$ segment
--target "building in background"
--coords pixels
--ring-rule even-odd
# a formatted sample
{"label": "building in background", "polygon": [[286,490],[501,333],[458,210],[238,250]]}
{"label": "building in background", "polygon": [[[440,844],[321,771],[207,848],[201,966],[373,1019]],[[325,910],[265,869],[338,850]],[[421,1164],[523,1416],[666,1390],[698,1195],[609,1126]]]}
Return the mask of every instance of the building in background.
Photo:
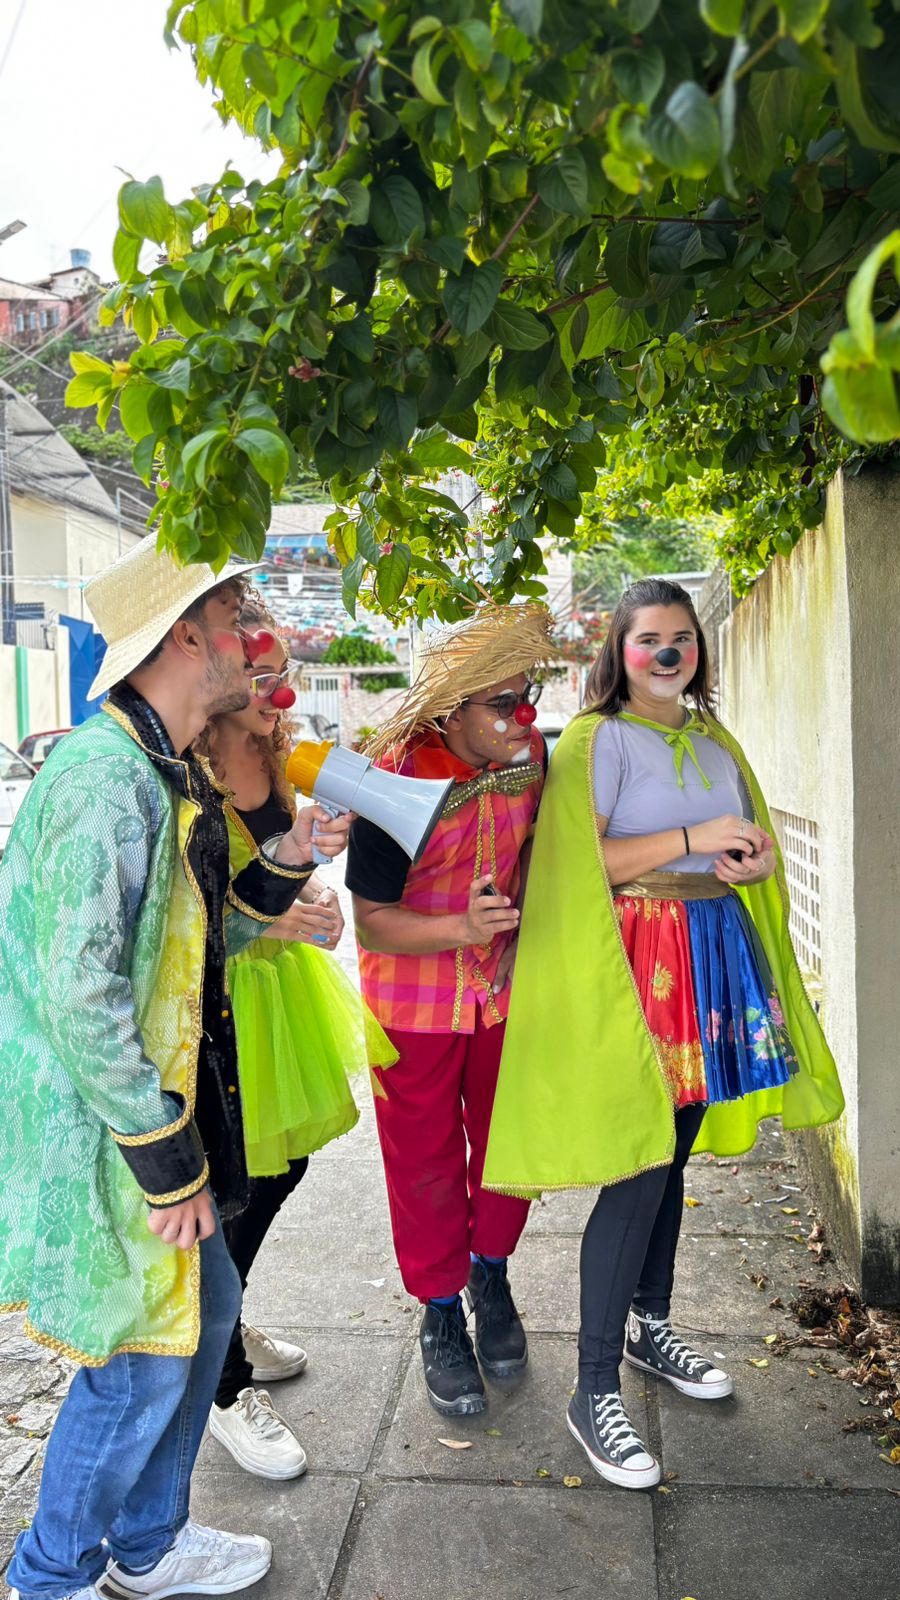
{"label": "building in background", "polygon": [[84,330],[86,306],[93,306],[102,288],[98,275],[90,268],[90,252],[72,249],[70,266],[27,285],[0,277],[0,341],[19,349],[28,349],[76,324]]}
{"label": "building in background", "polygon": [[0,427],[5,427],[5,451],[0,447],[0,494],[7,493],[12,537],[2,578],[6,642],[0,645],[0,738],[14,746],[29,732],[68,726],[83,719],[93,708],[86,702],[85,691],[92,678],[99,645],[83,600],[84,583],[138,541],[144,525],[125,519],[84,461],[31,402],[0,381]]}

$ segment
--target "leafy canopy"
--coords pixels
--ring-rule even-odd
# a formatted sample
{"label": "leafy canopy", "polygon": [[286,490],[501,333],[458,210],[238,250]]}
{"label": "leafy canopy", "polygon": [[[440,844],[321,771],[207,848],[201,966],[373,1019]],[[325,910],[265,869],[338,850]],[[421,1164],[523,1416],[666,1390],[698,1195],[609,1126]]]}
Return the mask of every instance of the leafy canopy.
{"label": "leafy canopy", "polygon": [[[539,534],[572,540],[600,470],[611,464],[663,510],[694,487],[708,510],[739,509],[732,564],[751,571],[817,519],[823,482],[853,450],[846,440],[896,437],[897,325],[884,321],[896,295],[884,240],[900,220],[900,16],[890,0],[418,0],[174,0],[167,15],[170,40],[187,46],[221,113],[283,156],[277,177],[248,183],[233,169],[172,204],[157,177],[123,185],[108,319],[123,311],[142,345],[123,365],[76,355],[70,403],[97,406],[102,425],[117,397],[142,475],[160,471],[159,539],[186,560],[259,555],[272,503],[302,468],[326,482],[339,507],[329,520],[350,610],[360,596],[388,612],[453,615],[482,578],[500,598],[534,590],[542,569]],[[460,509],[434,482],[446,470],[473,472],[499,506],[476,544]],[[822,406],[820,358],[830,344],[826,406]],[[852,292],[849,331],[843,331],[845,291],[864,260]]]}

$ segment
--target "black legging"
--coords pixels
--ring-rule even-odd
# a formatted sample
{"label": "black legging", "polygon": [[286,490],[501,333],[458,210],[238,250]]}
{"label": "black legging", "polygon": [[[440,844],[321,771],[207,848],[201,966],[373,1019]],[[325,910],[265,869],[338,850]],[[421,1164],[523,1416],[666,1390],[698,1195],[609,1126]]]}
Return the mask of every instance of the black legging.
{"label": "black legging", "polygon": [[[291,1162],[287,1173],[272,1177],[258,1177],[250,1179],[250,1198],[246,1209],[222,1227],[224,1236],[244,1289],[253,1263],[272,1223],[285,1201],[301,1181],[308,1167],[308,1157]],[[252,1367],[247,1360],[241,1330],[241,1319],[238,1318],[227,1352],[215,1400],[217,1407],[229,1407],[235,1402],[240,1391],[252,1383]]]}
{"label": "black legging", "polygon": [[683,1171],[705,1113],[705,1105],[690,1105],[675,1113],[676,1147],[673,1162],[602,1189],[586,1227],[581,1246],[581,1270],[579,1354],[579,1387],[587,1393],[607,1393],[619,1390],[619,1368],[623,1355],[627,1314],[632,1303],[655,1317],[668,1317],[684,1197]]}

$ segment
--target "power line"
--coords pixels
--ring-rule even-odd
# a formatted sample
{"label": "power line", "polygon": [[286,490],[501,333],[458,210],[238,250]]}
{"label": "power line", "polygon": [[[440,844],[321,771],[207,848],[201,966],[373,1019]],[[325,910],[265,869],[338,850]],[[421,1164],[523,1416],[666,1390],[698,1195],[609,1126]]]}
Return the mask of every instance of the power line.
{"label": "power line", "polygon": [[27,6],[27,0],[21,0],[20,6],[12,25],[7,41],[2,58],[0,58],[0,75],[1,77],[12,50],[17,32]]}
{"label": "power line", "polygon": [[0,338],[0,343],[20,358],[5,371],[0,373],[0,380],[9,381],[9,374],[18,370],[20,366],[30,362],[61,381],[69,382],[68,376],[36,359],[38,354],[71,333],[100,302],[104,295],[98,291],[91,300],[87,300],[79,312],[62,328],[54,332],[35,346],[33,351],[23,350],[5,339]]}

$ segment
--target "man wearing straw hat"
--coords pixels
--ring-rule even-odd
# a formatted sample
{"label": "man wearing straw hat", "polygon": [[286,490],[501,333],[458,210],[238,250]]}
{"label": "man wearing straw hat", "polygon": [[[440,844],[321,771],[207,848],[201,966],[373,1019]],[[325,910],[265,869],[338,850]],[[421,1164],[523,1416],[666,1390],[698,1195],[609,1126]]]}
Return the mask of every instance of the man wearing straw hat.
{"label": "man wearing straw hat", "polygon": [[[47,1446],[38,1511],[18,1542],[7,1576],[22,1600],[148,1600],[185,1591],[223,1594],[253,1584],[270,1567],[270,1543],[200,1527],[188,1517],[190,1476],[242,1295],[215,1216],[233,1216],[247,1201],[233,1023],[224,974],[225,956],[282,916],[311,872],[311,832],[326,815],[314,807],[301,811],[291,832],[270,841],[230,884],[227,835],[220,794],[189,748],[210,715],[246,706],[245,647],[236,625],[246,566],[217,575],[207,566],[179,567],[148,539],[87,586],[87,597],[108,648],[91,693],[109,692],[101,712],[62,741],[35,780],[12,831],[0,872],[0,1104],[0,1309],[26,1311],[25,1332],[80,1364]],[[316,831],[316,843],[330,856],[345,843],[346,818]]]}
{"label": "man wearing straw hat", "polygon": [[[390,1069],[374,1069],[377,1117],[398,1263],[407,1291],[425,1303],[420,1339],[428,1398],[443,1415],[467,1415],[483,1411],[486,1397],[480,1369],[496,1379],[513,1376],[527,1365],[527,1343],[507,1282],[507,1263],[527,1219],[527,1202],[482,1190],[481,1177],[506,1018],[523,865],[543,783],[545,744],[533,726],[539,689],[532,677],[552,658],[551,615],[541,604],[482,606],[466,621],[428,636],[422,668],[407,696],[370,748],[381,764],[409,776],[457,780],[440,821],[416,866],[379,828],[359,818],[353,825],[346,883],[353,892],[363,994],[400,1055]],[[460,1299],[463,1288],[475,1317],[475,1348],[470,1340]]]}

